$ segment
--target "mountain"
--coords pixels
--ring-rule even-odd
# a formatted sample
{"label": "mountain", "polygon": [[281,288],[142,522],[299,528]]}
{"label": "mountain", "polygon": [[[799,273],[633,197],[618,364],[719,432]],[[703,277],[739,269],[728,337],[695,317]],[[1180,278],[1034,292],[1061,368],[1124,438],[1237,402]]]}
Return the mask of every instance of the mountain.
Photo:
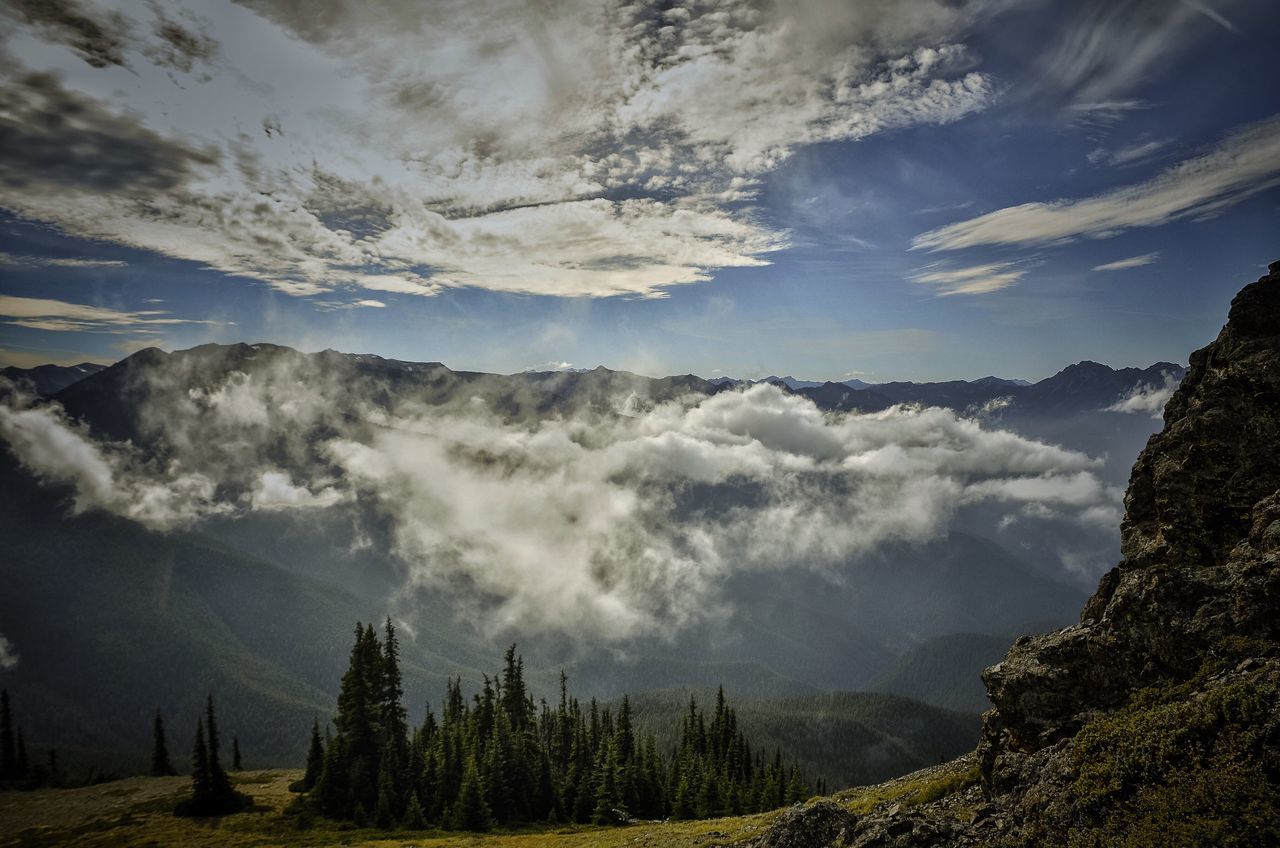
{"label": "mountain", "polygon": [[980,676],[981,671],[1003,657],[1012,642],[1011,638],[983,633],[953,633],[928,639],[906,651],[868,687],[873,691],[891,693],[941,707],[973,713],[984,712],[991,707]]}
{"label": "mountain", "polygon": [[84,378],[103,370],[108,367],[97,363],[86,362],[71,366],[61,366],[48,364],[26,369],[14,367],[0,368],[0,377],[10,380],[25,390],[43,397],[51,396]]}
{"label": "mountain", "polygon": [[[786,815],[755,843],[759,847],[812,844],[805,834],[825,833],[821,844],[917,846],[1272,845],[1280,841],[1280,597],[1280,261],[1233,299],[1227,323],[1213,343],[1191,355],[1189,370],[1164,410],[1165,428],[1151,439],[1132,469],[1122,533],[1122,559],[1100,582],[1076,624],[1045,635],[1021,638],[982,677],[994,709],[986,713],[974,771],[965,761],[917,778],[915,800],[868,804],[862,816],[828,801]],[[1078,386],[1096,386],[1106,374],[1088,363],[1058,376]]]}

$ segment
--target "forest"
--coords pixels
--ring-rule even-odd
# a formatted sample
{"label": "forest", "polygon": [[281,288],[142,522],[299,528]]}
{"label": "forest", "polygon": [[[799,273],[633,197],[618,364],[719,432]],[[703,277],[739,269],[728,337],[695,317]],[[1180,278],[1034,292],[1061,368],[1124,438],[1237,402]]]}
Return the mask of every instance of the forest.
{"label": "forest", "polygon": [[621,823],[638,819],[693,819],[771,810],[826,790],[822,778],[813,785],[798,763],[785,764],[781,750],[753,750],[721,688],[710,711],[691,698],[672,751],[660,751],[654,736],[636,733],[628,696],[615,707],[571,697],[562,673],[558,703],[535,700],[525,684],[523,662],[513,644],[505,654],[504,668],[468,700],[463,694],[461,680],[449,681],[439,716],[429,709],[420,725],[411,727],[404,701],[396,631],[389,619],[380,637],[371,624],[357,624],[348,667],[342,679],[332,731],[313,723],[306,772],[298,786],[302,811],[367,826],[421,828],[431,826],[476,831],[525,822]]}

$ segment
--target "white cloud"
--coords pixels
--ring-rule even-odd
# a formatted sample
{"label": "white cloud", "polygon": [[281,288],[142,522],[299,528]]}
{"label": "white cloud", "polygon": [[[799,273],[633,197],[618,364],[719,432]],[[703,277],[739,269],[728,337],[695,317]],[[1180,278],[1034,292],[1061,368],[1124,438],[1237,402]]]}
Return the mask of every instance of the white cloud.
{"label": "white cloud", "polygon": [[0,671],[7,671],[13,669],[18,665],[20,657],[13,643],[0,633]]}
{"label": "white cloud", "polygon": [[1143,86],[1176,63],[1206,35],[1205,16],[1230,29],[1230,21],[1219,11],[1245,5],[1244,0],[1218,0],[1212,5],[1191,0],[1120,0],[1108,3],[1074,3],[1070,19],[1055,29],[1058,37],[1041,51],[1037,69],[1041,87],[1065,98],[1069,116],[1078,121],[1109,124],[1127,112],[1147,106],[1134,95],[1141,93]]}
{"label": "white cloud", "polygon": [[30,328],[57,331],[129,332],[146,325],[213,324],[217,321],[175,318],[169,312],[160,310],[124,311],[51,299],[0,295],[0,318],[11,319],[7,323]]}
{"label": "white cloud", "polygon": [[[952,121],[991,103],[994,87],[959,41],[974,21],[1004,2],[821,0],[772,5],[736,0],[665,11],[643,4],[578,1],[532,6],[498,0],[467,4],[359,4],[334,0],[322,16],[287,2],[178,2],[165,6],[119,0],[102,11],[103,44],[85,46],[51,24],[13,18],[4,81],[14,134],[0,163],[14,178],[0,181],[0,204],[74,234],[133,245],[264,281],[287,294],[310,297],[348,289],[427,295],[458,286],[565,296],[660,295],[669,287],[705,281],[715,269],[760,265],[787,241],[741,205],[752,198],[761,177],[803,144],[860,138],[893,127]],[[177,21],[200,48],[174,55],[176,41],[157,36]],[[35,149],[69,152],[59,159],[25,154]]]}
{"label": "white cloud", "polygon": [[1153,264],[1159,257],[1159,251],[1130,257],[1094,266],[1091,270],[1096,272],[1126,270]]}
{"label": "white cloud", "polygon": [[993,292],[1015,285],[1027,272],[1008,263],[990,263],[982,265],[959,268],[941,268],[937,266],[929,266],[911,275],[910,280],[919,283],[934,286],[940,296],[946,296],[960,294],[981,294]]}
{"label": "white cloud", "polygon": [[1167,147],[1173,140],[1168,138],[1139,141],[1114,151],[1110,151],[1102,147],[1096,148],[1086,156],[1090,164],[1106,164],[1118,166],[1134,164],[1150,157]]}
{"label": "white cloud", "polygon": [[127,263],[120,260],[104,260],[81,258],[23,256],[0,252],[0,265],[6,265],[16,267],[61,268],[76,269],[94,269],[127,267]]}
{"label": "white cloud", "polygon": [[288,471],[263,471],[250,494],[250,502],[253,509],[268,511],[295,509],[321,509],[335,505],[346,499],[344,495],[331,487],[322,488],[316,493],[305,487],[294,485]]}
{"label": "white cloud", "polygon": [[594,404],[558,417],[514,418],[508,389],[496,395],[504,414],[490,411],[482,383],[469,383],[452,402],[423,404],[411,391],[390,407],[371,401],[338,373],[320,374],[285,356],[278,365],[191,390],[176,372],[155,374],[141,424],[148,443],[168,446],[163,455],[145,458],[127,446],[100,443],[61,417],[58,407],[0,406],[0,433],[24,465],[42,477],[73,486],[77,509],[102,508],[158,528],[181,526],[208,514],[290,510],[300,518],[353,503],[384,516],[391,536],[380,536],[405,563],[410,586],[445,587],[484,607],[494,627],[520,626],[608,640],[664,631],[696,620],[717,607],[719,586],[737,570],[857,567],[850,564],[888,542],[922,542],[944,536],[962,511],[991,504],[1010,509],[1036,507],[1073,520],[1116,499],[1095,477],[1100,463],[1082,454],[993,429],[941,409],[896,408],[869,415],[826,415],[810,402],[767,385],[655,405],[641,396],[615,397],[615,411]]}
{"label": "white cloud", "polygon": [[1156,419],[1162,418],[1164,408],[1181,381],[1166,372],[1160,385],[1150,385],[1144,384],[1136,386],[1127,394],[1112,405],[1107,407],[1107,411],[1140,414],[1147,414]]}
{"label": "white cloud", "polygon": [[1252,195],[1280,185],[1280,116],[1236,131],[1203,155],[1181,162],[1149,180],[1084,199],[1025,203],[948,225],[917,235],[912,241],[912,250],[952,250],[984,245],[1036,245],[1060,243],[1084,237],[1103,238],[1133,227],[1154,227],[1185,218],[1212,214],[1239,202]]}
{"label": "white cloud", "polygon": [[227,507],[214,502],[214,482],[202,474],[185,472],[177,462],[157,471],[143,471],[131,462],[126,451],[105,450],[90,439],[84,430],[69,424],[56,406],[25,408],[7,402],[0,405],[0,435],[28,469],[41,478],[71,485],[75,489],[74,510],[102,509],[127,517],[153,529],[164,529],[189,523],[199,516],[228,511]]}

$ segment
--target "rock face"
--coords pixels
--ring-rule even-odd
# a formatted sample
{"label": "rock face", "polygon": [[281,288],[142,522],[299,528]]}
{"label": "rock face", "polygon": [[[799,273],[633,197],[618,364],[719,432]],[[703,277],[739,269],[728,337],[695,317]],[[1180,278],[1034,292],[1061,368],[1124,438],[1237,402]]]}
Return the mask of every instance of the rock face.
{"label": "rock face", "polygon": [[968,821],[957,821],[956,803],[926,802],[907,810],[879,809],[841,827],[842,840],[811,844],[854,845],[1280,845],[1280,266],[1277,261],[1266,276],[1243,289],[1232,302],[1228,321],[1215,342],[1191,355],[1189,372],[1165,409],[1165,429],[1151,439],[1132,470],[1122,531],[1123,560],[1105,576],[1075,625],[1047,635],[1021,638],[983,677],[994,709],[986,714],[978,753],[982,800]]}
{"label": "rock face", "polygon": [[1273,263],[1270,274],[1243,289],[1233,300],[1227,324],[1213,344],[1192,354],[1189,372],[1167,405],[1163,432],[1153,436],[1132,470],[1122,531],[1123,561],[1107,574],[1085,607],[1079,625],[1040,637],[1018,639],[1004,661],[983,673],[995,711],[986,721],[981,752],[985,772],[997,788],[1007,777],[1000,758],[1041,748],[1074,733],[1095,711],[1114,707],[1139,687],[1190,676],[1225,637],[1253,637],[1273,643],[1280,641],[1280,439],[1280,263]]}

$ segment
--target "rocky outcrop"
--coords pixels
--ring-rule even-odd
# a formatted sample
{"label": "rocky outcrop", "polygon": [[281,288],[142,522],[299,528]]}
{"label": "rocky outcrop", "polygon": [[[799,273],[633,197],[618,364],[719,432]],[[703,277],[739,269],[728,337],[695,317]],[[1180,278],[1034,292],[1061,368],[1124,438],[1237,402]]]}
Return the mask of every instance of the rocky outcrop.
{"label": "rocky outcrop", "polygon": [[982,751],[984,770],[996,788],[1006,781],[1000,758],[1042,748],[1075,732],[1098,711],[1117,706],[1137,688],[1193,674],[1226,637],[1252,637],[1274,643],[1280,639],[1280,569],[1276,565],[1280,532],[1280,263],[1274,263],[1270,274],[1243,289],[1233,301],[1227,325],[1211,345],[1192,354],[1189,372],[1166,407],[1164,431],[1153,436],[1132,470],[1122,531],[1123,561],[1105,576],[1084,609],[1079,625],[1040,637],[1018,639],[1004,661],[986,671],[983,677],[996,710],[986,719]]}
{"label": "rocky outcrop", "polygon": [[[982,800],[966,822],[953,801],[922,804],[909,810],[877,809],[843,826],[841,840],[810,845],[945,845],[1280,844],[1280,265],[1277,261],[1267,275],[1238,293],[1218,339],[1191,356],[1189,372],[1165,409],[1165,429],[1150,440],[1132,470],[1122,531],[1122,561],[1104,577],[1076,625],[1046,635],[1022,638],[983,677],[994,709],[986,714],[978,753]],[[798,811],[778,824],[804,820]]]}

